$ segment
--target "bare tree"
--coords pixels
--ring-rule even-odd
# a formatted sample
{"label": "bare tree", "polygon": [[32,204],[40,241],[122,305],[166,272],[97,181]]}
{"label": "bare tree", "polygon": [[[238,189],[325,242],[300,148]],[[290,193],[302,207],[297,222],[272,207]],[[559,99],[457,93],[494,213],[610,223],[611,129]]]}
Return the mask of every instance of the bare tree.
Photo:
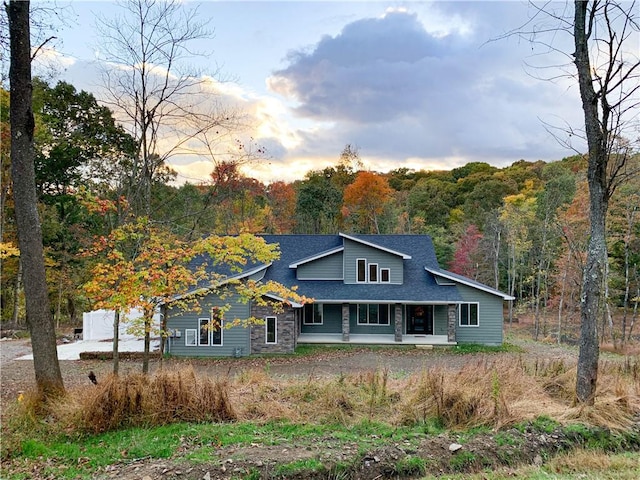
{"label": "bare tree", "polygon": [[585,123],[585,132],[588,148],[588,173],[590,216],[590,234],[581,301],[581,330],[576,389],[577,400],[581,403],[593,404],[595,398],[598,369],[599,350],[597,330],[597,318],[600,308],[602,286],[607,280],[605,275],[607,262],[606,219],[610,199],[617,187],[636,172],[628,171],[629,149],[620,149],[620,141],[631,128],[638,125],[637,109],[640,105],[640,61],[638,57],[637,42],[640,29],[638,7],[635,2],[585,1],[576,0],[573,26],[575,49],[574,55]]}
{"label": "bare tree", "polygon": [[207,22],[199,19],[197,9],[189,9],[183,2],[176,0],[122,0],[120,4],[122,14],[113,18],[98,17],[98,29],[102,40],[103,80],[106,91],[105,103],[113,110],[137,143],[137,154],[131,167],[129,196],[138,213],[149,216],[151,212],[151,186],[156,180],[169,180],[175,174],[167,166],[166,161],[170,156],[192,154],[190,142],[194,137],[208,132],[232,129],[238,121],[230,108],[211,108],[215,100],[216,81],[191,68],[187,60],[198,54],[191,49],[195,41],[211,38],[212,32],[207,29]]}
{"label": "bare tree", "polygon": [[[548,128],[560,142],[571,148],[573,138],[578,137],[587,143],[590,231],[581,296],[581,328],[576,391],[576,401],[593,405],[596,391],[599,355],[597,321],[606,301],[603,297],[607,261],[606,218],[610,199],[618,187],[638,172],[629,166],[630,153],[638,148],[637,130],[640,122],[637,112],[640,105],[640,63],[638,52],[640,10],[636,1],[594,0],[574,0],[572,13],[569,3],[554,4],[548,0],[540,5],[529,2],[534,14],[526,25],[504,36],[519,35],[544,48],[545,53],[561,54],[567,62],[544,67],[543,72],[553,71],[558,73],[544,75],[546,80],[557,80],[563,77],[569,77],[578,83],[584,119],[584,129],[570,125]],[[572,38],[572,47],[557,44],[564,32]],[[635,148],[629,149],[628,138],[635,138]]]}
{"label": "bare tree", "polygon": [[18,237],[23,268],[23,278],[26,302],[27,320],[30,332],[34,359],[34,367],[37,387],[44,398],[64,392],[64,387],[58,360],[54,324],[49,302],[46,280],[41,226],[37,206],[34,164],[35,157],[34,144],[34,133],[35,123],[32,109],[31,50],[29,16],[30,2],[12,0],[6,7],[10,38],[10,71],[9,75],[11,99],[10,108],[12,181]]}

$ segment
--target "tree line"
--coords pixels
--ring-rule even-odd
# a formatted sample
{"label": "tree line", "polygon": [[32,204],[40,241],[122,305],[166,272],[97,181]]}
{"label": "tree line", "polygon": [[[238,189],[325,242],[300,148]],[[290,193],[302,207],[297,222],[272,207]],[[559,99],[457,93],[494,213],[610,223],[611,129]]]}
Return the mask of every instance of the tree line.
{"label": "tree line", "polygon": [[[57,326],[80,323],[81,313],[93,307],[82,286],[91,280],[92,257],[83,256],[97,237],[107,236],[116,228],[144,215],[157,227],[187,242],[209,235],[267,234],[331,234],[339,231],[356,234],[430,234],[441,266],[516,296],[510,320],[527,311],[534,315],[534,337],[552,336],[558,341],[575,338],[588,233],[587,158],[579,155],[552,162],[518,160],[503,169],[476,161],[447,171],[417,171],[401,168],[383,174],[368,170],[356,147],[347,144],[336,157],[335,165],[308,172],[302,180],[266,184],[250,176],[250,164],[244,152],[214,164],[206,182],[175,184],[176,174],[164,160],[151,180],[148,204],[141,201],[131,163],[136,154],[135,139],[118,125],[110,109],[100,104],[95,97],[64,82],[50,85],[34,78],[36,185],[48,273],[47,282],[52,312]],[[625,182],[612,196],[608,219],[608,271],[600,337],[621,343],[630,340],[637,317],[640,292],[640,180],[636,177]],[[19,325],[25,321],[21,259],[7,247],[17,245],[8,163],[3,161],[2,204],[2,243],[5,247],[1,299],[3,324]],[[8,111],[9,93],[1,90],[2,112]],[[2,133],[7,135],[9,118],[3,112]],[[640,163],[637,153],[631,163]]]}

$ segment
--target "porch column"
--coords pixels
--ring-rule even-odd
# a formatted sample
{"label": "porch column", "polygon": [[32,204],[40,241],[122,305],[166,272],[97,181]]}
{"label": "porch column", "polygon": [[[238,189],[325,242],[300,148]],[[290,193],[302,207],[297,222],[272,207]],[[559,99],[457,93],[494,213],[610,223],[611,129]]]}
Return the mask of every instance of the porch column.
{"label": "porch column", "polygon": [[449,342],[456,342],[456,333],[457,311],[457,305],[453,304],[448,304],[448,321],[447,336]]}
{"label": "porch column", "polygon": [[402,304],[395,304],[394,326],[395,342],[402,342]]}
{"label": "porch column", "polygon": [[349,342],[350,332],[350,323],[349,308],[349,304],[343,302],[342,307],[342,341]]}

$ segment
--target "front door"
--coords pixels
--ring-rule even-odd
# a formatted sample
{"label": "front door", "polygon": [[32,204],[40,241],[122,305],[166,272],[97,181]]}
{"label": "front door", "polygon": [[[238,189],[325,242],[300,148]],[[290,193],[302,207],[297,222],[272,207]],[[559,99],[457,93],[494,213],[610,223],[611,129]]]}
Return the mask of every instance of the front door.
{"label": "front door", "polygon": [[408,307],[407,334],[412,334],[433,335],[433,305],[412,305]]}

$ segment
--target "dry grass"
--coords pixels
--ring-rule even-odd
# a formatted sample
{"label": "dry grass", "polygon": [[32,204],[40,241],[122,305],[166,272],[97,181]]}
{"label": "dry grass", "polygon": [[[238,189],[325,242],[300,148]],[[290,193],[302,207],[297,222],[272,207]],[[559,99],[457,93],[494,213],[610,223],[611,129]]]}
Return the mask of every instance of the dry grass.
{"label": "dry grass", "polygon": [[[637,472],[640,468],[640,456],[635,455],[631,456],[623,456],[619,455],[613,456],[607,453],[590,450],[577,449],[568,454],[562,454],[553,458],[547,463],[546,468],[554,473],[579,476],[592,478],[599,473],[607,473],[610,475],[618,471],[625,472]],[[636,480],[637,476],[627,478]]]}
{"label": "dry grass", "polygon": [[219,382],[196,375],[192,367],[177,371],[161,371],[152,376],[134,374],[122,377],[112,375],[92,389],[68,393],[68,398],[54,409],[67,425],[75,425],[81,430],[95,433],[118,429],[122,427],[140,425],[158,425],[181,421],[190,422],[209,421],[218,422],[234,420],[236,415],[228,396],[228,386],[225,381]]}
{"label": "dry grass", "polygon": [[[621,363],[601,363],[597,396],[595,406],[574,406],[575,367],[562,361],[528,362],[522,359],[495,359],[484,357],[475,364],[456,370],[440,367],[426,369],[407,378],[393,379],[386,370],[374,370],[353,375],[327,377],[273,378],[264,369],[245,371],[235,377],[216,381],[199,375],[190,367],[174,371],[161,371],[152,376],[132,375],[107,378],[95,387],[70,392],[50,409],[58,425],[69,431],[102,432],[135,425],[157,425],[175,422],[223,422],[237,420],[261,422],[284,420],[294,423],[305,422],[352,424],[364,419],[398,425],[414,425],[436,420],[449,429],[464,429],[479,426],[500,427],[545,416],[564,422],[581,422],[614,429],[626,429],[640,410],[640,388],[638,360]],[[34,401],[24,398],[25,411],[35,411]]]}

